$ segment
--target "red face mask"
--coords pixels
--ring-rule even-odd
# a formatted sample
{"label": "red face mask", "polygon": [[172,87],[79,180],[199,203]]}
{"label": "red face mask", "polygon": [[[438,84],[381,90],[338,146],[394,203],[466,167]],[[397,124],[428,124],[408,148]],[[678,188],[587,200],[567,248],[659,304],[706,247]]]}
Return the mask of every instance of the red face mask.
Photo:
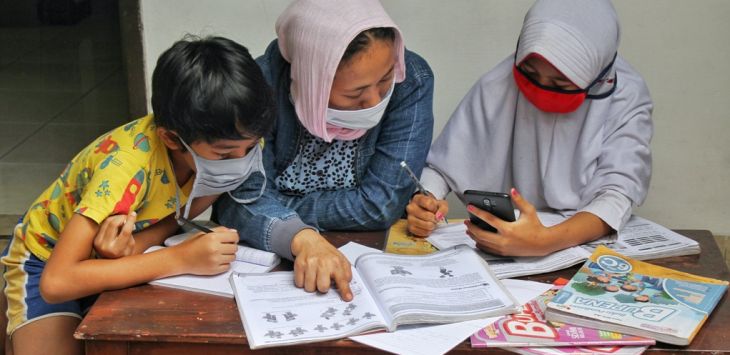
{"label": "red face mask", "polygon": [[546,87],[536,82],[527,75],[515,65],[513,68],[513,75],[517,86],[523,95],[536,107],[542,111],[552,113],[569,113],[574,111],[583,103],[587,95],[587,90],[564,90]]}

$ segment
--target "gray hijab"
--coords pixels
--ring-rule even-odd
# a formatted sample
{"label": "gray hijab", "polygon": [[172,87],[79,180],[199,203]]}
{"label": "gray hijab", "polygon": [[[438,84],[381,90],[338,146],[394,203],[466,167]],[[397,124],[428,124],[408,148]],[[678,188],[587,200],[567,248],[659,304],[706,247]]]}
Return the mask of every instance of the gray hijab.
{"label": "gray hijab", "polygon": [[652,102],[643,80],[629,64],[618,56],[602,82],[591,90],[591,94],[614,90],[607,98],[586,100],[576,111],[566,114],[545,113],[536,108],[520,94],[512,75],[515,59],[520,60],[531,53],[540,54],[581,88],[592,82],[613,59],[619,42],[619,27],[616,13],[609,1],[595,0],[541,0],[536,2],[526,15],[517,53],[510,56],[481,78],[466,95],[431,148],[427,161],[428,167],[438,172],[463,201],[463,191],[469,189],[507,192],[513,186],[539,209],[580,210],[603,192],[612,191],[624,195],[635,205],[641,204],[646,196],[651,174],[651,156],[649,145],[653,129],[651,120]]}

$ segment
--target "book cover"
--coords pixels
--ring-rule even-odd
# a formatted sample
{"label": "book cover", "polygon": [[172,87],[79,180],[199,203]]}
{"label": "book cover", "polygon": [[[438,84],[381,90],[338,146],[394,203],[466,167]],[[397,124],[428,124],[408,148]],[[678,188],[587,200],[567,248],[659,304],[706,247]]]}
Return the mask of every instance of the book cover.
{"label": "book cover", "polygon": [[552,347],[575,346],[602,346],[623,345],[638,345],[645,346],[654,344],[655,340],[647,338],[561,323],[550,323],[546,321],[544,313],[547,305],[563,286],[554,286],[552,288],[536,298],[526,303],[517,314],[505,316],[475,333],[471,337],[471,346],[475,348],[492,347]]}
{"label": "book cover", "polygon": [[643,353],[647,348],[647,346],[609,346],[605,347],[543,347],[521,348],[510,348],[505,349],[516,353],[528,355],[560,355],[564,354],[577,355],[594,355],[599,354],[622,355],[638,355]]}
{"label": "book cover", "polygon": [[606,247],[599,246],[589,259],[564,288],[560,290],[548,304],[546,315],[548,320],[586,325],[631,334],[647,336],[665,342],[678,345],[688,345],[727,290],[728,282],[694,275],[628,258]]}
{"label": "book cover", "polygon": [[424,238],[420,238],[410,235],[407,230],[407,220],[401,219],[391,226],[387,234],[385,249],[385,252],[397,254],[412,255],[419,255],[430,254],[439,250],[435,247]]}

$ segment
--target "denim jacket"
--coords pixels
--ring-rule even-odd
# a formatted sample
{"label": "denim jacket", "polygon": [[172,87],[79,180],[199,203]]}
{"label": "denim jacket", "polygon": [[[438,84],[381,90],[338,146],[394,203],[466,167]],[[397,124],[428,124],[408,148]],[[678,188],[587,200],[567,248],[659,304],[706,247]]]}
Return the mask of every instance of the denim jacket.
{"label": "denim jacket", "polygon": [[[420,176],[432,138],[433,124],[432,102],[434,82],[433,74],[426,61],[416,54],[405,50],[406,79],[396,84],[391,99],[381,122],[364,135],[355,156],[355,170],[356,188],[319,191],[300,196],[286,195],[276,189],[275,180],[295,158],[305,129],[300,123],[290,100],[290,65],[280,54],[278,43],[275,39],[257,61],[274,93],[277,104],[277,121],[273,132],[265,137],[263,155],[267,184],[264,194],[256,201],[246,204],[237,203],[225,193],[214,205],[214,217],[220,224],[236,229],[243,241],[254,247],[271,251],[293,260],[290,247],[294,235],[306,227],[321,230],[385,230],[401,215],[416,185],[400,167],[400,162],[405,160],[415,173]],[[259,194],[263,177],[259,174],[253,176],[231,193],[235,198],[246,199]]]}

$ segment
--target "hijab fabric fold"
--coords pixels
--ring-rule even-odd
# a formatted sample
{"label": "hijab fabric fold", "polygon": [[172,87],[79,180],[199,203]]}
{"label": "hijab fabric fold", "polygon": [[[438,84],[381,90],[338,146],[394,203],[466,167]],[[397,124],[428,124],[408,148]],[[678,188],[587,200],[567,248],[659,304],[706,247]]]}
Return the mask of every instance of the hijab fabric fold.
{"label": "hijab fabric fold", "polygon": [[536,53],[544,58],[581,89],[585,89],[596,79],[603,80],[590,89],[589,95],[598,95],[610,91],[615,81],[615,69],[611,69],[602,78],[598,78],[603,69],[610,65],[618,48],[620,35],[617,15],[610,1],[568,1],[552,0],[536,2],[526,14],[519,40],[515,58],[516,65],[518,65],[531,54]]}
{"label": "hijab fabric fold", "polygon": [[348,44],[359,34],[368,29],[380,27],[391,27],[396,33],[394,47],[396,53],[395,82],[401,82],[405,79],[404,46],[402,37],[398,28],[377,0],[295,0],[278,18],[276,25],[279,47],[283,57],[291,64],[291,94],[296,112],[302,125],[313,135],[331,143],[332,139],[350,140],[358,138],[367,131],[362,129],[347,129],[327,124],[326,115],[333,78]]}
{"label": "hijab fabric fold", "polygon": [[469,189],[506,192],[513,186],[537,208],[561,211],[575,211],[585,207],[599,195],[608,191],[617,192],[627,197],[633,205],[641,204],[646,196],[651,174],[651,156],[649,145],[653,129],[651,119],[652,101],[642,78],[621,56],[617,56],[609,75],[619,79],[597,85],[596,90],[616,89],[605,98],[585,100],[575,111],[565,114],[545,113],[534,106],[519,92],[512,75],[514,64],[532,53],[537,53],[548,60],[578,86],[585,87],[613,60],[619,41],[619,30],[616,13],[608,0],[538,0],[526,15],[517,53],[510,56],[482,77],[464,98],[431,148],[427,161],[428,167],[438,172],[463,201],[463,191]]}

